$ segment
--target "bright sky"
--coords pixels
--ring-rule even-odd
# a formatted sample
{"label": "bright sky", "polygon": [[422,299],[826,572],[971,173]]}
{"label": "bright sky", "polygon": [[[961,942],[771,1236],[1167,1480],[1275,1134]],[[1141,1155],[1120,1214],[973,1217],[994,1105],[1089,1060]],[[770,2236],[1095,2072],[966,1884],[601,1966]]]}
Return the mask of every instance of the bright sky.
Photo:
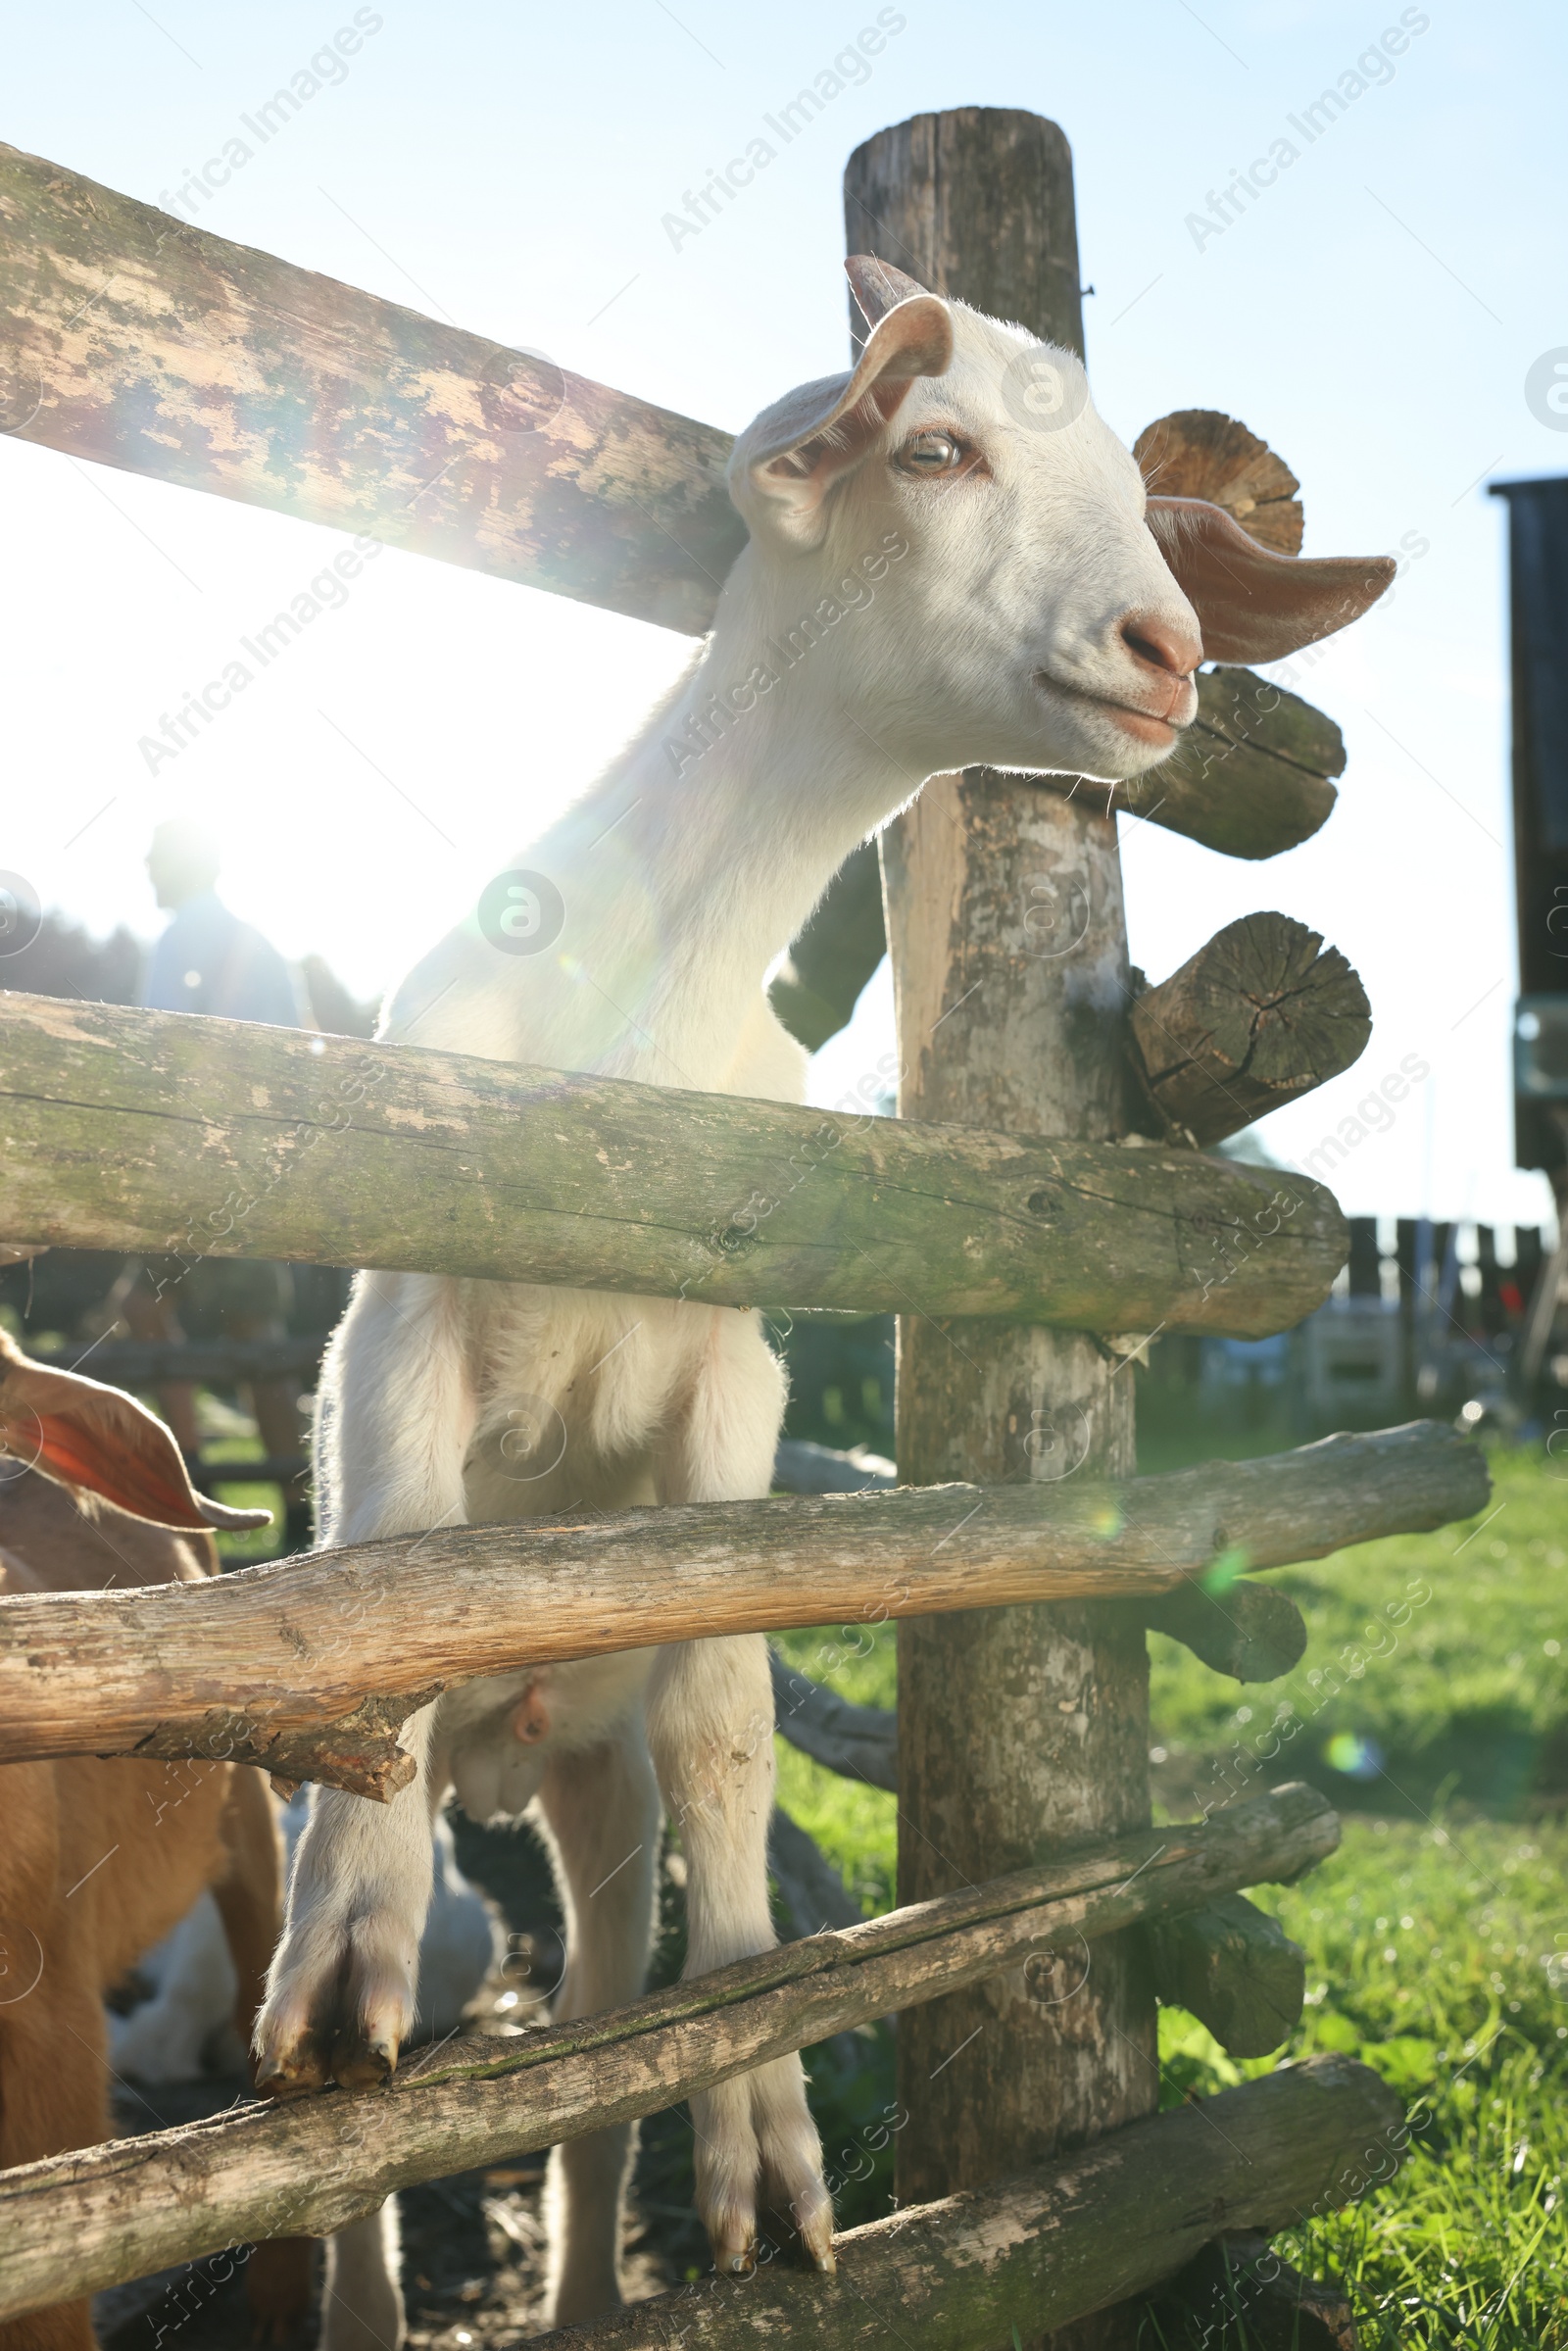
{"label": "bright sky", "polygon": [[[1100,406],[1124,437],[1178,406],[1223,407],[1268,438],[1302,478],[1307,554],[1420,551],[1378,612],[1318,660],[1298,687],[1344,726],[1350,758],[1338,811],[1315,841],[1263,868],[1222,858],[1141,824],[1125,854],[1133,958],[1158,978],[1237,914],[1276,906],[1318,927],[1362,972],[1377,1023],[1359,1069],[1259,1130],[1277,1157],[1305,1153],[1409,1054],[1432,1067],[1387,1133],[1361,1142],[1333,1179],[1346,1208],[1536,1221],[1548,1211],[1544,1181],[1512,1171],[1508,1051],[1515,953],[1508,851],[1504,514],[1486,482],[1563,470],[1568,442],[1526,405],[1527,369],[1566,339],[1556,171],[1568,16],[1539,0],[1404,9],[1405,52],[1310,146],[1288,125],[1402,17],[1396,0],[1131,0],[1113,12],[1076,0],[908,0],[882,55],[704,232],[673,248],[661,220],[877,16],[869,0],[799,0],[786,11],[702,0],[611,0],[594,10],[385,0],[358,56],[204,208],[210,228],[733,429],[791,385],[845,364],[840,172],[859,139],[917,111],[977,102],[1035,108],[1062,123],[1075,150],[1090,371]],[[141,861],[152,823],[179,804],[201,808],[228,843],[224,894],[291,955],[318,949],[360,992],[389,980],[623,740],[689,649],[685,639],[391,550],[190,751],[150,778],[136,743],[328,562],[342,542],[301,523],[0,440],[8,770],[1,862],[92,926],[158,927]],[[159,202],[354,18],[348,0],[280,0],[264,12],[190,0],[87,0],[9,17],[6,137],[146,201]],[[1188,219],[1282,136],[1302,151],[1254,206],[1216,234]],[[819,1072],[827,1098],[884,1050],[892,1015],[880,985]]]}

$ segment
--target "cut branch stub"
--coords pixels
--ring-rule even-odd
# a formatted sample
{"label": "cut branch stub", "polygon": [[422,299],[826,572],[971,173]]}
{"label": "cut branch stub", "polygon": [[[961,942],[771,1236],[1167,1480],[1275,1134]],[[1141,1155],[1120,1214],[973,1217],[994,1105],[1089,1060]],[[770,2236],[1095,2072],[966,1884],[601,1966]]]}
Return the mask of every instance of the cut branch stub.
{"label": "cut branch stub", "polygon": [[1142,994],[1132,1005],[1130,1024],[1135,1066],[1165,1136],[1184,1136],[1200,1147],[1207,1147],[1343,1072],[1358,1058],[1371,1033],[1370,1007],[1358,976],[1337,950],[1323,948],[1321,935],[1277,912],[1261,912],[1228,924],[1172,976]]}
{"label": "cut branch stub", "polygon": [[[1316,833],[1331,814],[1338,796],[1331,778],[1343,772],[1346,760],[1343,738],[1336,723],[1305,702],[1240,666],[1221,666],[1199,674],[1199,714],[1169,759],[1135,779],[1109,787],[1111,805],[1228,856],[1256,860],[1283,854]],[[1095,795],[1107,787],[1080,781],[1064,788]]]}
{"label": "cut branch stub", "polygon": [[1289,466],[1246,425],[1218,411],[1191,410],[1172,413],[1144,428],[1133,448],[1149,490],[1161,496],[1197,498],[1224,508],[1258,543],[1288,557],[1299,554],[1303,531],[1302,508],[1296,494],[1300,485]]}
{"label": "cut branch stub", "polygon": [[1341,2285],[1305,2278],[1282,2258],[1261,2230],[1226,2230],[1190,2263],[1157,2297],[1154,2313],[1166,2328],[1165,2340],[1230,2344],[1245,2340],[1249,2351],[1361,2351],[1353,2307]]}
{"label": "cut branch stub", "polygon": [[887,951],[880,867],[875,841],[858,847],[838,872],[821,901],[794,942],[768,992],[774,1014],[800,1043],[812,1053],[849,1022],[859,995]]}
{"label": "cut branch stub", "polygon": [[1211,1669],[1250,1684],[1279,1680],[1299,1662],[1307,1643],[1307,1627],[1295,1601],[1287,1593],[1243,1578],[1231,1584],[1217,1597],[1197,1582],[1178,1587],[1143,1609],[1145,1627],[1180,1641]]}
{"label": "cut branch stub", "polygon": [[1160,2002],[1185,2008],[1202,2023],[1232,2057],[1255,2059],[1281,2047],[1300,2018],[1304,2003],[1304,1954],[1275,1920],[1238,1892],[1220,1896],[1200,1910],[1158,1923],[1151,1932],[1155,1985]]}

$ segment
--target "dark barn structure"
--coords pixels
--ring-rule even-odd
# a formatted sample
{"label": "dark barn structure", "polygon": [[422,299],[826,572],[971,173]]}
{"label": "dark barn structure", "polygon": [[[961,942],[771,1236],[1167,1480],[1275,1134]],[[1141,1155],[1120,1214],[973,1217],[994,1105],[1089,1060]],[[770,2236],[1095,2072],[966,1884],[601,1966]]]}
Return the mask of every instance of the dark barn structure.
{"label": "dark barn structure", "polygon": [[1513,815],[1520,979],[1516,1064],[1516,1163],[1547,1171],[1561,1200],[1568,1185],[1568,475],[1493,486],[1493,494],[1507,500],[1509,518]]}

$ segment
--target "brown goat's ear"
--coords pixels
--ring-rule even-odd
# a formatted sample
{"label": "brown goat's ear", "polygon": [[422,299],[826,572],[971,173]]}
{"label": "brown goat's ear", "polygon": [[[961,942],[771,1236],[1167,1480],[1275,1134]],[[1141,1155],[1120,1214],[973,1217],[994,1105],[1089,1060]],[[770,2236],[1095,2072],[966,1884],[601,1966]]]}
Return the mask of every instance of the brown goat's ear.
{"label": "brown goat's ear", "polygon": [[888,312],[906,300],[922,297],[930,299],[929,290],[905,272],[880,259],[865,255],[848,257],[844,266],[856,301],[868,326],[874,327]]}
{"label": "brown goat's ear", "polygon": [[953,355],[953,326],[946,303],[919,291],[889,310],[872,329],[854,372],[804,385],[759,416],[738,439],[729,464],[728,479],[733,500],[752,528],[771,528],[802,549],[819,544],[827,526],[823,503],[834,484],[865,459],[917,377],[945,373]]}
{"label": "brown goat's ear", "polygon": [[1396,567],[1392,558],[1300,559],[1276,554],[1253,540],[1224,509],[1196,499],[1150,497],[1147,520],[1167,565],[1199,616],[1205,660],[1239,663],[1271,662],[1333,633],[1363,615],[1391,584]]}
{"label": "brown goat's ear", "polygon": [[183,1458],[165,1424],[121,1390],[32,1362],[7,1342],[0,1349],[0,1450],[60,1484],[98,1494],[131,1515],[169,1528],[249,1530],[271,1523],[270,1511],[233,1509],[200,1496],[192,1487]]}

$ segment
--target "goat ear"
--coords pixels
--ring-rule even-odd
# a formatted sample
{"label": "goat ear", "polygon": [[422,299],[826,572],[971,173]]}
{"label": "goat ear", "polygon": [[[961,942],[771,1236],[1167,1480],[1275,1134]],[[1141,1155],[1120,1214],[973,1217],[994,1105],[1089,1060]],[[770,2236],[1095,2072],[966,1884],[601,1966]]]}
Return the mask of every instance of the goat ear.
{"label": "goat ear", "polygon": [[1392,558],[1300,559],[1277,554],[1255,542],[1224,509],[1198,499],[1150,497],[1147,520],[1167,565],[1199,617],[1205,660],[1239,663],[1271,662],[1333,633],[1363,615],[1391,584],[1396,567]]}
{"label": "goat ear", "polygon": [[889,311],[909,298],[929,297],[929,291],[906,273],[875,257],[856,254],[845,261],[845,269],[856,301],[868,326],[874,327]]}
{"label": "goat ear", "polygon": [[246,1530],[271,1523],[270,1511],[232,1509],[199,1495],[192,1486],[183,1459],[167,1427],[127,1394],[78,1375],[34,1364],[8,1343],[0,1350],[0,1450],[64,1486],[95,1493],[131,1515],[170,1528]]}
{"label": "goat ear", "polygon": [[801,387],[759,416],[738,439],[729,466],[730,494],[751,527],[770,528],[801,549],[819,544],[826,531],[825,500],[834,484],[863,461],[918,376],[944,374],[953,357],[953,326],[946,303],[918,291],[887,311],[873,328],[854,371]]}

